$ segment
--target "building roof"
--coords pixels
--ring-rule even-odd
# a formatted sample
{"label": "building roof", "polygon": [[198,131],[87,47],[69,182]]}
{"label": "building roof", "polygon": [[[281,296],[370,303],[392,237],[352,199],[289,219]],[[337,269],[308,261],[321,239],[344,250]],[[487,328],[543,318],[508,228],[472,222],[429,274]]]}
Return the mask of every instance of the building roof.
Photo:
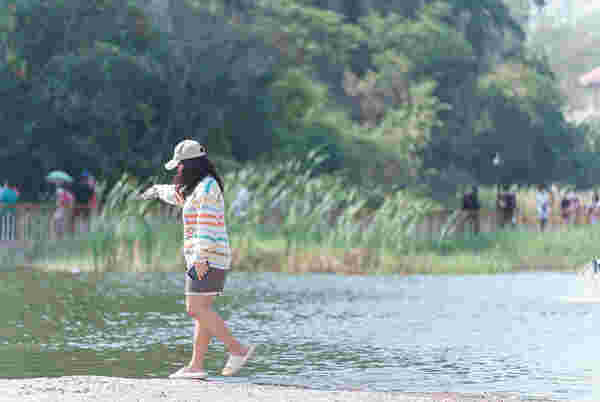
{"label": "building roof", "polygon": [[579,77],[579,83],[584,87],[600,87],[600,67],[598,67]]}

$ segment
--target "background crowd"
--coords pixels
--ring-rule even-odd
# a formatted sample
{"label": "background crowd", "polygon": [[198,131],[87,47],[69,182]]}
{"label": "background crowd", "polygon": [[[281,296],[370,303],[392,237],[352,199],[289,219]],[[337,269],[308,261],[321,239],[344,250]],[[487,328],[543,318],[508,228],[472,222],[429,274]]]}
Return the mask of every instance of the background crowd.
{"label": "background crowd", "polygon": [[83,231],[89,231],[89,219],[91,215],[97,208],[96,181],[94,177],[88,170],[84,170],[78,179],[74,179],[65,172],[59,171],[51,172],[46,179],[50,182],[56,185],[56,209],[52,218],[54,230],[58,238],[62,238],[66,232],[74,233],[79,222]]}
{"label": "background crowd", "polygon": [[[98,203],[96,191],[96,179],[88,170],[84,170],[77,180],[66,172],[56,170],[49,173],[46,177],[46,181],[55,186],[53,199],[57,205],[52,217],[52,228],[58,239],[62,238],[66,232],[74,233],[78,225],[82,231],[89,231],[89,219],[91,215],[97,209]],[[0,217],[14,213],[14,205],[20,200],[20,191],[18,187],[7,182],[0,186]],[[3,222],[0,226],[7,230],[5,226],[14,226],[14,221],[9,222]],[[2,236],[10,239],[13,235]]]}
{"label": "background crowd", "polygon": [[[540,231],[544,231],[549,221],[552,216],[559,217],[561,224],[587,223],[592,224],[599,222],[600,214],[600,197],[597,191],[593,191],[590,202],[585,202],[585,197],[574,190],[561,191],[555,186],[538,185],[535,194],[535,206],[537,223]],[[500,229],[509,225],[514,226],[520,221],[527,222],[527,213],[524,208],[520,207],[517,192],[509,185],[503,185],[498,187],[495,204],[497,221]],[[479,198],[477,185],[473,187],[463,195],[462,203],[463,221],[471,226],[473,232],[478,233],[480,229],[480,212],[482,208]]]}

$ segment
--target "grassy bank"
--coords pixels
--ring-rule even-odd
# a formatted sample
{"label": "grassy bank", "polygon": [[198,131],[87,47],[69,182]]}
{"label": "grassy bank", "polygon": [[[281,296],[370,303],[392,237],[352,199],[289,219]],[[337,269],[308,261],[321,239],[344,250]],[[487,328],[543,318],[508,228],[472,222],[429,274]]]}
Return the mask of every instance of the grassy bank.
{"label": "grassy bank", "polygon": [[579,227],[572,227],[567,230],[543,233],[517,230],[481,234],[477,236],[468,235],[445,240],[440,242],[427,242],[415,245],[412,255],[404,259],[411,262],[418,272],[445,273],[485,273],[536,270],[559,270],[574,271],[597,256],[598,249],[597,245],[600,238],[600,228],[589,225],[583,225]]}
{"label": "grassy bank", "polygon": [[[459,236],[439,241],[415,241],[406,243],[398,250],[388,247],[366,247],[347,239],[327,240],[314,233],[275,230],[269,225],[254,226],[252,231],[235,225],[230,228],[232,245],[234,252],[233,267],[237,270],[299,273],[308,272],[331,272],[345,274],[367,274],[386,273],[409,274],[471,274],[511,272],[529,270],[559,270],[572,271],[597,256],[600,239],[600,227],[588,225],[564,231],[542,233],[519,231],[504,231],[473,236]],[[29,253],[30,264],[46,270],[153,271],[182,271],[180,224],[163,222],[150,225],[144,235],[130,233],[96,232],[57,242],[38,242]]]}
{"label": "grassy bank", "polygon": [[[323,253],[321,249],[340,250],[363,248],[370,249],[367,259],[360,257],[363,270],[373,266],[379,266],[390,250],[404,250],[417,221],[434,207],[433,203],[414,194],[400,191],[388,193],[377,187],[365,188],[347,182],[341,177],[311,174],[323,160],[314,153],[310,158],[300,161],[291,161],[278,165],[253,165],[228,173],[225,178],[226,188],[227,221],[235,254],[234,263],[243,269],[294,270],[298,265],[294,261]],[[59,242],[38,239],[29,255],[32,263],[50,269],[75,266],[79,269],[112,270],[126,269],[159,270],[181,269],[181,226],[174,217],[159,208],[160,201],[140,201],[137,196],[155,178],[143,184],[126,175],[110,189],[102,189],[103,210],[92,223],[92,232]],[[239,202],[239,194],[248,194],[243,202]],[[50,229],[43,228],[35,231],[42,233]]]}
{"label": "grassy bank", "polygon": [[[225,176],[228,225],[233,251],[233,268],[246,271],[329,272],[356,274],[381,273],[430,273],[434,274],[489,273],[529,270],[572,270],[596,256],[600,235],[600,226],[578,225],[559,232],[538,233],[515,230],[473,235],[450,235],[442,240],[414,241],[415,226],[422,217],[441,206],[407,191],[385,192],[380,189],[359,187],[332,176],[312,176],[311,171],[321,163],[316,156],[311,160],[293,161],[277,166],[250,166],[230,172]],[[179,271],[183,269],[181,225],[176,217],[159,211],[159,201],[139,201],[136,196],[155,178],[145,184],[125,175],[112,189],[101,188],[104,207],[101,215],[92,220],[91,231],[60,241],[47,241],[40,235],[26,255],[30,265],[49,270],[144,271]],[[244,192],[249,195],[241,207],[236,198]],[[32,232],[45,234],[50,229],[38,227]]]}
{"label": "grassy bank", "polygon": [[252,240],[246,239],[246,243],[239,242],[236,266],[246,270],[255,270],[297,272],[329,272],[359,274],[382,273],[413,274],[477,274],[541,270],[554,270],[573,271],[597,256],[600,237],[600,228],[589,225],[564,231],[543,233],[520,231],[503,231],[477,235],[460,235],[439,241],[410,241],[404,248],[396,250],[392,248],[382,249],[339,244],[336,248],[324,245],[316,239],[305,239],[300,233],[294,246],[286,253],[286,239],[273,234],[269,236],[261,235],[252,236]]}

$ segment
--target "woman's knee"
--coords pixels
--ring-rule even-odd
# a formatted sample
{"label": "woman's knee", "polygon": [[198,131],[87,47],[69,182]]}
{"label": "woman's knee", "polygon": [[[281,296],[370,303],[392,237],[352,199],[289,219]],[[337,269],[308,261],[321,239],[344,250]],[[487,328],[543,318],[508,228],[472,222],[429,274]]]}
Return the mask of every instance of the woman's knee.
{"label": "woman's knee", "polygon": [[201,318],[201,317],[206,315],[206,312],[210,309],[204,305],[200,305],[191,303],[186,303],[186,310],[188,314],[192,317],[197,318]]}
{"label": "woman's knee", "polygon": [[212,303],[212,298],[205,296],[188,296],[186,300],[186,310],[189,315],[194,318],[201,318],[207,315],[208,312],[211,311]]}

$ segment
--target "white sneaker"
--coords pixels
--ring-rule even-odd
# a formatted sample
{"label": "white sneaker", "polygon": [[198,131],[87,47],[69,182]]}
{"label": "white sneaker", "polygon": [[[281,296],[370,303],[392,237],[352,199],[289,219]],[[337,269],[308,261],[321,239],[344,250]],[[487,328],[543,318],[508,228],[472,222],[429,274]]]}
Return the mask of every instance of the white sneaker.
{"label": "white sneaker", "polygon": [[238,356],[230,354],[230,356],[225,366],[222,371],[222,376],[232,376],[236,374],[245,364],[252,356],[256,348],[256,345],[250,345],[248,351],[245,356]]}

